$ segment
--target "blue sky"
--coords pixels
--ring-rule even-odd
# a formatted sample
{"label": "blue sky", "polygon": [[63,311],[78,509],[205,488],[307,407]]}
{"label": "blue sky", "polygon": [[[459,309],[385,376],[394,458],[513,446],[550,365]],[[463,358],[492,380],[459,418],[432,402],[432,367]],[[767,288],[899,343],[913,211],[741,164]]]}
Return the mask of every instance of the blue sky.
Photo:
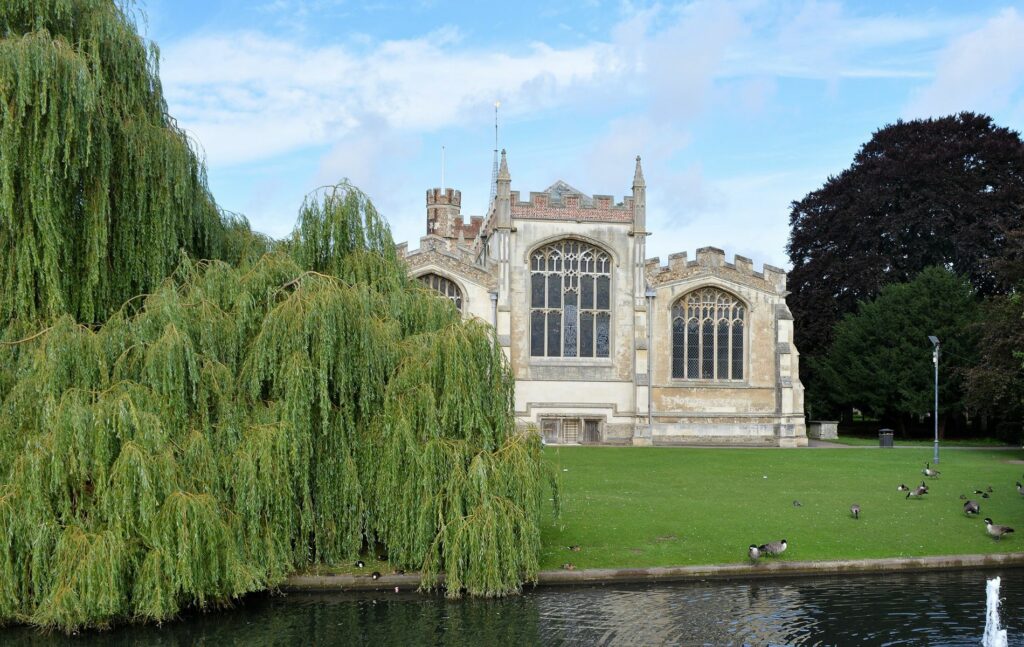
{"label": "blue sky", "polygon": [[462,190],[464,214],[485,213],[494,141],[493,102],[501,100],[500,146],[507,149],[513,190],[540,191],[559,178],[588,193],[629,194],[635,155],[642,155],[648,187],[649,256],[713,246],[785,267],[789,204],[848,166],[858,147],[878,128],[898,120],[970,110],[988,113],[1001,125],[1024,131],[1024,7],[1006,2],[732,2],[646,3],[587,1],[489,3],[391,2],[352,3],[339,0],[147,0],[140,29],[162,49],[161,74],[171,113],[205,151],[211,188],[222,208],[246,214],[256,229],[278,237],[290,232],[304,194],[346,176],[367,192],[390,222],[396,238],[415,246],[425,227],[424,192],[441,182],[441,146],[446,148],[445,184]]}

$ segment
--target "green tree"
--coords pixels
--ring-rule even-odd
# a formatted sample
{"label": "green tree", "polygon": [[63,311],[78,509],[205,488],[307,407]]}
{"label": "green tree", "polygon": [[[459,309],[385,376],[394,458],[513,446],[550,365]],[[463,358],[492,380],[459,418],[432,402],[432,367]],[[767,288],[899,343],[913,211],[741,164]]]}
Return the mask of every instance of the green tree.
{"label": "green tree", "polygon": [[184,608],[222,605],[247,592],[274,587],[295,570],[354,559],[363,552],[383,550],[393,565],[421,571],[423,587],[436,587],[443,571],[447,595],[503,596],[536,579],[540,549],[540,509],[557,490],[536,433],[519,433],[514,422],[511,371],[489,325],[463,320],[449,302],[407,277],[386,224],[364,194],[347,183],[318,192],[303,203],[294,235],[278,244],[252,234],[244,218],[219,212],[207,190],[202,165],[166,110],[157,73],[157,52],[140,38],[125,10],[111,0],[5,0],[0,9],[0,623],[27,622],[69,631],[133,620],[165,620]]}
{"label": "green tree", "polygon": [[180,249],[198,258],[220,258],[237,251],[249,228],[243,219],[230,218],[229,233],[207,188],[205,171],[184,133],[168,114],[158,74],[158,50],[142,40],[126,10],[111,0],[6,0],[0,4],[0,308],[0,325],[12,319],[51,320],[67,312],[82,322],[101,322],[125,300],[155,288],[178,263]]}
{"label": "green tree", "polygon": [[970,410],[983,416],[987,428],[996,435],[1009,441],[1019,442],[1022,437],[1022,422],[1024,418],[1024,305],[1019,291],[1011,295],[990,297],[983,301],[980,318],[975,324],[978,340],[978,361],[962,369],[965,403]]}
{"label": "green tree", "polygon": [[836,325],[834,339],[826,354],[815,362],[815,368],[833,404],[845,407],[854,407],[902,428],[913,417],[929,413],[933,408],[933,381],[932,348],[927,336],[934,335],[940,339],[942,346],[940,365],[940,425],[944,415],[964,410],[962,370],[973,364],[976,345],[976,330],[973,325],[979,317],[979,306],[973,289],[966,279],[940,267],[932,267],[923,271],[910,282],[884,286],[875,299],[861,302],[856,312],[847,315]]}
{"label": "green tree", "polygon": [[[385,552],[393,566],[420,571],[424,588],[435,588],[443,571],[447,595],[505,596],[536,578],[540,551],[540,514],[554,480],[536,433],[518,433],[513,414],[513,377],[491,327],[477,320],[463,321],[451,303],[407,276],[385,225],[362,192],[343,184],[307,199],[287,248],[240,267],[182,257],[178,269],[135,307],[121,309],[97,329],[77,324],[67,314],[37,334],[0,344],[0,624],[19,620],[67,630],[134,620],[164,620],[185,607],[219,605],[250,591],[274,587],[291,572],[318,564],[333,565],[357,559],[362,551]],[[302,268],[295,259],[316,258],[322,272]]]}

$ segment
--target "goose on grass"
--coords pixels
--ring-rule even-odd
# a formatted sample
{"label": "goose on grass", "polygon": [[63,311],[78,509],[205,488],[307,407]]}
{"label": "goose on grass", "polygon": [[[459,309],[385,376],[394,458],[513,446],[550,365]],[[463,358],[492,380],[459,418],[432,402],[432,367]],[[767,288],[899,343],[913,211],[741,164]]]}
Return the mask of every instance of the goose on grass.
{"label": "goose on grass", "polygon": [[769,556],[777,556],[782,554],[788,547],[788,543],[786,539],[782,539],[778,541],[771,542],[758,546],[758,548],[761,554]]}
{"label": "goose on grass", "polygon": [[990,518],[986,518],[984,521],[986,525],[986,530],[990,536],[998,540],[1002,538],[1005,535],[1015,532],[1013,528],[1003,525],[996,525]]}

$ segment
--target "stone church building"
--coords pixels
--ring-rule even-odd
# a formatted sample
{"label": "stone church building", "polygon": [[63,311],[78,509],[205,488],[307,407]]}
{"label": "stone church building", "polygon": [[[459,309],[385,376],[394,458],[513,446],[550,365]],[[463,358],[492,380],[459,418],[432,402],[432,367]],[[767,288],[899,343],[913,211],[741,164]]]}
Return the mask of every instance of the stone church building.
{"label": "stone church building", "polygon": [[651,445],[712,444],[796,447],[807,445],[797,349],[793,346],[793,320],[786,303],[786,272],[768,265],[756,272],[751,260],[738,255],[729,263],[721,249],[703,246],[692,260],[684,253],[670,255],[666,266],[657,259],[646,259],[645,182],[638,156],[631,194],[618,202],[610,195],[587,195],[561,181],[526,198],[512,189],[506,154],[502,150],[488,215],[463,219],[460,192],[451,188],[426,191],[427,232],[416,251],[400,245],[411,274],[451,299],[464,315],[478,317],[493,324],[515,377],[515,413],[521,425],[536,424],[548,442]]}

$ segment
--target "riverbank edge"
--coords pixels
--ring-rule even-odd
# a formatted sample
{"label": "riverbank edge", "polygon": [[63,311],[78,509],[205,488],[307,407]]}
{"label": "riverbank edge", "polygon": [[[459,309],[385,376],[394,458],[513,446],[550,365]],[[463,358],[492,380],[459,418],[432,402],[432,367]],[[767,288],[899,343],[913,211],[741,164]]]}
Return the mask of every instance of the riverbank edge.
{"label": "riverbank edge", "polygon": [[[762,561],[752,564],[730,564],[665,567],[540,571],[536,586],[600,585],[622,583],[672,582],[697,581],[711,579],[738,579],[827,575],[863,573],[925,571],[1024,566],[1024,552],[975,555],[961,555],[787,562],[782,560]],[[279,589],[286,592],[369,591],[420,588],[420,575],[415,573],[383,574],[376,580],[368,573],[364,575],[344,574],[296,574],[288,577]],[[443,574],[438,582],[444,584]]]}

